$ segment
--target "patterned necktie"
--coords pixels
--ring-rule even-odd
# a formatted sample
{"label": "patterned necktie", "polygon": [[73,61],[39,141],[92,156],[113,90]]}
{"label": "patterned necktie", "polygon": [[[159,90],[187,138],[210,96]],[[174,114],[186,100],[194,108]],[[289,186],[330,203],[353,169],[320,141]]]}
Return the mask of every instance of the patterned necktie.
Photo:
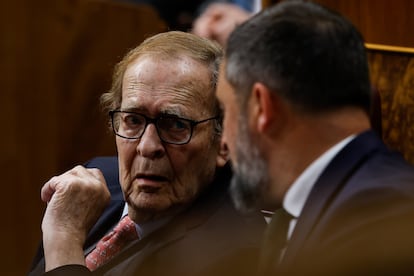
{"label": "patterned necktie", "polygon": [[288,234],[289,226],[292,216],[288,213],[282,208],[279,208],[273,215],[270,223],[265,231],[263,248],[259,264],[259,275],[273,275],[282,257],[282,254],[287,245],[288,239]]}
{"label": "patterned necktie", "polygon": [[114,256],[124,248],[128,243],[139,238],[136,230],[134,222],[128,217],[130,216],[125,216],[112,231],[101,239],[97,244],[95,249],[89,253],[85,259],[86,265],[91,272],[101,265],[107,262]]}

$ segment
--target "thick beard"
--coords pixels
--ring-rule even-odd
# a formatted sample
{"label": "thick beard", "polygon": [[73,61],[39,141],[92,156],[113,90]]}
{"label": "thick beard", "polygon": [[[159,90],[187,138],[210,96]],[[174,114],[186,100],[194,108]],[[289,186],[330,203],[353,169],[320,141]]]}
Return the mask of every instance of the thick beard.
{"label": "thick beard", "polygon": [[256,210],[260,210],[262,206],[262,198],[264,195],[265,188],[269,180],[269,177],[267,173],[267,164],[260,154],[259,149],[250,137],[245,124],[239,122],[239,139],[236,140],[236,154],[237,158],[235,166],[233,168],[234,171],[230,186],[230,192],[235,206],[239,211],[248,213]]}

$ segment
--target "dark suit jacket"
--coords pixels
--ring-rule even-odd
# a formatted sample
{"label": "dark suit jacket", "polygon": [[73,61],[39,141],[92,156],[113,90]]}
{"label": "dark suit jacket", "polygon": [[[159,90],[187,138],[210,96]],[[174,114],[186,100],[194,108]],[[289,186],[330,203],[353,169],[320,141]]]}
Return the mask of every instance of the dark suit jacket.
{"label": "dark suit jacket", "polygon": [[[255,265],[265,223],[263,217],[259,214],[243,216],[235,210],[227,193],[227,189],[231,174],[230,167],[226,168],[218,174],[213,184],[194,203],[190,208],[175,217],[167,224],[141,240],[130,245],[106,265],[95,271],[95,275],[143,275],[147,276],[156,275],[233,275],[237,274],[246,275],[251,275],[255,269]],[[113,225],[117,223],[123,209],[124,203],[118,181],[118,165],[115,157],[93,159],[87,166],[101,168],[112,196],[110,205],[90,232],[85,249],[98,241]],[[50,273],[52,275],[86,275],[90,273],[85,267],[73,265],[60,268]],[[44,262],[36,258],[34,268],[33,275],[43,274],[44,269]]]}
{"label": "dark suit jacket", "polygon": [[309,195],[286,250],[278,276],[283,274],[290,275],[414,275],[414,167],[406,163],[399,154],[390,152],[374,132],[368,131],[358,136],[345,147],[330,163],[317,181]]}

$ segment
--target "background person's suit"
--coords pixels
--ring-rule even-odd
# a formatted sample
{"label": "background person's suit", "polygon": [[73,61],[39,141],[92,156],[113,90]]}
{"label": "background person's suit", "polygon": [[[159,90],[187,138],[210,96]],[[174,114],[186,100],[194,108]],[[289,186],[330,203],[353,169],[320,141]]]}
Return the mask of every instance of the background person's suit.
{"label": "background person's suit", "polygon": [[320,176],[310,193],[287,247],[282,262],[288,275],[414,275],[414,168],[403,160],[400,155],[389,151],[373,131],[369,131],[359,135],[337,154]]}
{"label": "background person's suit", "polygon": [[[215,182],[196,200],[192,206],[175,217],[166,225],[155,231],[139,241],[133,243],[108,263],[94,272],[97,276],[103,274],[112,275],[181,275],[235,275],[235,273],[243,275],[251,275],[255,269],[257,255],[261,242],[261,235],[265,226],[265,221],[260,214],[247,217],[240,214],[235,210],[227,193],[227,188],[231,175],[230,168],[226,167],[216,178]],[[90,232],[85,249],[99,240],[120,218],[124,204],[118,180],[118,166],[116,157],[109,158],[97,158],[88,163],[87,167],[96,167],[102,170],[112,195],[110,205]],[[81,275],[90,273],[84,266],[64,266],[60,270],[55,271],[56,275]],[[41,274],[44,264],[42,259],[35,269],[34,275]]]}

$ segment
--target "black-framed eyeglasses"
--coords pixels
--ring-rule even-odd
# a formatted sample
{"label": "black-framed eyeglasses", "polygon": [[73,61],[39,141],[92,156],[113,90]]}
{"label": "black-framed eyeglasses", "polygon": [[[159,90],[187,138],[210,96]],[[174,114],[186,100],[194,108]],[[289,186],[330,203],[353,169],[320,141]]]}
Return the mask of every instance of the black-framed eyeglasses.
{"label": "black-framed eyeglasses", "polygon": [[129,111],[113,110],[109,112],[111,118],[113,131],[118,136],[127,139],[140,139],[143,135],[148,125],[152,123],[155,125],[158,134],[161,140],[166,143],[180,145],[187,144],[191,139],[194,127],[199,124],[212,120],[218,119],[218,116],[213,117],[197,121],[192,120],[170,115],[164,115],[153,118],[147,117],[146,115]]}

